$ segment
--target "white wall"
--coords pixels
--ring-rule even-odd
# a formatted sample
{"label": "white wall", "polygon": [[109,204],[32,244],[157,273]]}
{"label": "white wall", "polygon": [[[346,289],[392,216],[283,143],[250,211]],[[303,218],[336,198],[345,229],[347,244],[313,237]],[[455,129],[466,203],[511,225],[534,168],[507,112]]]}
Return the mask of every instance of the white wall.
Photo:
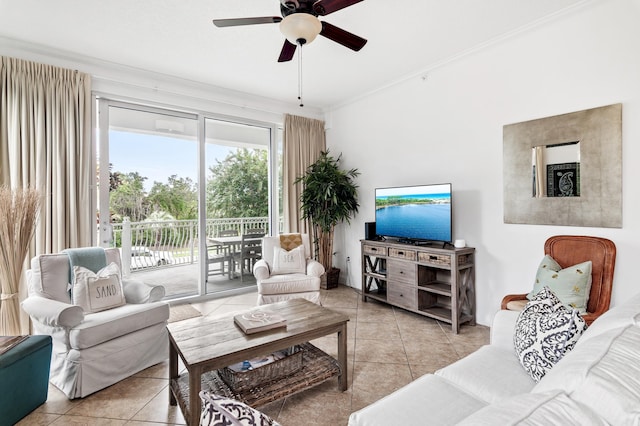
{"label": "white wall", "polygon": [[[360,212],[350,225],[341,225],[337,238],[337,264],[344,268],[347,255],[351,258],[347,283],[360,289],[360,241],[364,236],[364,222],[374,221],[374,187],[385,186],[451,182],[454,190],[454,238],[463,238],[476,249],[477,322],[488,325],[504,294],[528,291],[532,286],[536,268],[543,255],[543,243],[550,235],[569,234],[603,236],[615,241],[618,250],[612,304],[620,303],[640,290],[635,277],[635,263],[640,256],[640,198],[635,184],[640,180],[640,143],[640,0],[611,0],[588,3],[568,16],[560,16],[426,72],[427,78],[415,77],[327,113],[327,145],[334,154],[343,153],[343,166],[358,168],[362,173],[359,179]],[[521,225],[503,224],[502,125],[613,104],[623,103],[623,229]],[[412,48],[420,55],[419,44]]]}

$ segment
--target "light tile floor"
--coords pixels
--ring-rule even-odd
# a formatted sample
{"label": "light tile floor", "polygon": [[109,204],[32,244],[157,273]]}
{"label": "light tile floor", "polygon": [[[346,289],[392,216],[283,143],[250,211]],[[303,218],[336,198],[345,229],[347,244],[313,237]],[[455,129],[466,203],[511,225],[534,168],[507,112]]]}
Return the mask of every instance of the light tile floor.
{"label": "light tile floor", "polygon": [[[432,372],[461,358],[487,343],[489,339],[489,328],[484,326],[462,326],[459,334],[452,333],[450,326],[406,311],[373,301],[363,302],[359,293],[352,288],[341,286],[336,289],[322,291],[322,305],[350,316],[348,327],[348,390],[340,393],[334,379],[309,390],[262,407],[263,411],[285,426],[300,425],[346,425],[350,413],[363,407],[398,389],[424,374]],[[145,370],[108,388],[82,399],[69,401],[56,387],[50,386],[48,401],[21,421],[18,425],[185,425],[180,409],[168,404],[168,363],[166,362]],[[191,304],[204,315],[215,315],[242,310],[255,305],[256,296],[254,292],[228,298]],[[337,336],[328,336],[312,341],[317,346],[336,357]]]}

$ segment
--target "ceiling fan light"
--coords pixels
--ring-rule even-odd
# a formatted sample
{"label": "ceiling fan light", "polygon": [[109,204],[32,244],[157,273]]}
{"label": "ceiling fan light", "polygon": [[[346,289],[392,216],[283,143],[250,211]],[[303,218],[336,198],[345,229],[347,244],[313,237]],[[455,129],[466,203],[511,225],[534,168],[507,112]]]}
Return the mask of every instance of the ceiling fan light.
{"label": "ceiling fan light", "polygon": [[322,24],[317,18],[312,15],[305,13],[294,13],[287,16],[280,22],[280,30],[287,39],[290,42],[294,44],[308,44],[312,42],[322,30]]}

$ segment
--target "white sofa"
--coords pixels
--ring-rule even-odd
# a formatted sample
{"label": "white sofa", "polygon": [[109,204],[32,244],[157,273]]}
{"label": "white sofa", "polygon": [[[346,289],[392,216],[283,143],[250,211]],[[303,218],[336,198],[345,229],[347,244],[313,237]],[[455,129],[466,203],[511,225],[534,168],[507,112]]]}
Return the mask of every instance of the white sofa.
{"label": "white sofa", "polygon": [[495,316],[491,331],[491,343],[468,356],[432,374],[423,376],[388,396],[352,414],[349,420],[349,426],[426,425],[587,425],[640,425],[640,294],[625,303],[608,311],[594,322],[582,336],[572,351],[566,354],[536,385],[520,364],[514,350],[513,337],[518,312],[500,311]]}
{"label": "white sofa", "polygon": [[[61,253],[40,255],[31,260],[31,269],[26,272],[30,294],[22,303],[22,307],[32,318],[34,334],[52,335],[53,342],[50,376],[50,382],[66,394],[69,399],[84,397],[119,381],[168,358],[168,337],[166,326],[169,315],[168,304],[158,301],[164,297],[164,287],[148,285],[139,281],[122,279],[125,305],[93,313],[85,313],[81,307],[71,303],[70,290],[70,265],[68,255]],[[105,249],[106,261],[121,266],[119,249]]]}

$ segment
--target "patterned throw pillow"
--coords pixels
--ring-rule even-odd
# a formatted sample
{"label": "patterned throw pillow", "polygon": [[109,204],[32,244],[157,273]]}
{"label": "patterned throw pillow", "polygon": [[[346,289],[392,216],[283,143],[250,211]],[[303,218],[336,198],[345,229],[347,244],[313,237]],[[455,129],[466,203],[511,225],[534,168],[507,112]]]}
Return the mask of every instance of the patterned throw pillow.
{"label": "patterned throw pillow", "polygon": [[291,233],[289,234],[281,234],[279,237],[280,241],[280,245],[284,250],[289,251],[302,245],[303,245],[302,237],[300,233]]}
{"label": "patterned throw pillow", "polygon": [[272,274],[282,274],[305,273],[306,269],[306,264],[304,248],[303,246],[298,246],[297,248],[287,251],[278,247],[274,247],[273,267]]}
{"label": "patterned throw pillow", "polygon": [[125,300],[121,278],[121,274],[120,269],[116,263],[111,263],[96,273],[86,268],[79,266],[73,267],[74,278],[74,282],[72,291],[74,304],[82,307],[84,313],[94,313],[126,304]]}
{"label": "patterned throw pillow", "polygon": [[568,352],[572,349],[582,334],[587,329],[586,323],[577,310],[566,307],[548,287],[544,288],[534,296],[517,318],[514,339],[515,350],[521,364],[531,377],[537,382]]}
{"label": "patterned throw pillow", "polygon": [[562,269],[560,265],[550,256],[546,255],[539,265],[533,290],[526,296],[530,301],[543,287],[548,286],[563,303],[577,310],[582,314],[586,313],[587,305],[592,282],[592,262],[588,261]]}
{"label": "patterned throw pillow", "polygon": [[203,404],[200,420],[200,426],[280,426],[278,423],[263,413],[241,402],[216,395],[206,391],[201,391],[199,395],[202,400]]}

